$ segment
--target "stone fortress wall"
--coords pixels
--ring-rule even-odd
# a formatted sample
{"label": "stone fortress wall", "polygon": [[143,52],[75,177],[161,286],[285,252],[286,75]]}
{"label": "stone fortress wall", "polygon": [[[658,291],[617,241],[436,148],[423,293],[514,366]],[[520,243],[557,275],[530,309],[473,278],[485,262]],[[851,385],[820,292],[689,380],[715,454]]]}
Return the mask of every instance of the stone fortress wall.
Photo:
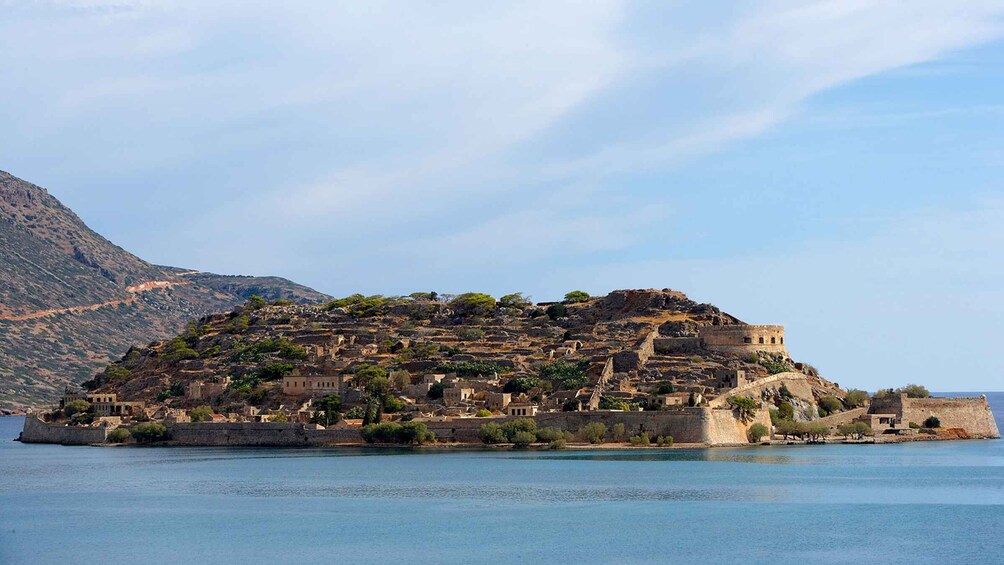
{"label": "stone fortress wall", "polygon": [[731,325],[702,326],[698,330],[699,336],[705,348],[712,351],[741,355],[745,353],[760,352],[777,353],[789,356],[784,341],[784,326],[778,325],[753,325],[737,324]]}
{"label": "stone fortress wall", "polygon": [[[675,410],[652,412],[599,411],[542,413],[533,417],[539,427],[551,426],[574,432],[590,422],[601,422],[609,429],[619,423],[624,424],[627,436],[646,433],[654,440],[659,434],[672,436],[675,442],[714,445],[747,444],[746,432],[753,423],[771,424],[766,410],[761,410],[752,422],[740,422],[732,410],[701,407],[683,407]],[[171,444],[189,446],[290,447],[318,447],[327,445],[363,443],[358,427],[337,426],[327,429],[315,429],[300,423],[202,423],[177,423],[168,425]],[[42,423],[34,416],[28,416],[21,439],[25,443],[51,443],[67,445],[85,445],[105,442],[109,429],[102,427],[68,426]],[[440,441],[480,444],[479,431],[484,423],[512,421],[515,417],[494,417],[490,418],[446,418],[423,421]]]}
{"label": "stone fortress wall", "polygon": [[962,428],[973,438],[999,438],[1001,434],[985,397],[957,398],[910,398],[903,394],[872,399],[868,412],[874,414],[894,414],[901,417],[903,421],[921,424],[928,418],[932,416],[939,418],[942,428]]}
{"label": "stone fortress wall", "polygon": [[21,441],[27,443],[43,443],[67,445],[86,445],[104,442],[111,428],[100,426],[69,426],[43,423],[36,415],[29,414],[25,418],[23,430],[20,436]]}

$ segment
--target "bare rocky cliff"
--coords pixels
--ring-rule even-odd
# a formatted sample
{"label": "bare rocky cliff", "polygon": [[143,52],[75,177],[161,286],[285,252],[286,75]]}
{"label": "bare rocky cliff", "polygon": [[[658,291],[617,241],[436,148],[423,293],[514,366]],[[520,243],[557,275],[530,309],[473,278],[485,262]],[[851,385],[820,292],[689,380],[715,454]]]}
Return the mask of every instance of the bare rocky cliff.
{"label": "bare rocky cliff", "polygon": [[78,216],[43,189],[0,170],[0,409],[13,410],[51,402],[66,384],[83,382],[114,358],[119,358],[132,343],[174,335],[189,320],[214,311],[229,309],[256,293],[270,300],[282,298],[301,303],[319,302],[330,297],[279,277],[242,277],[193,272],[178,268],[152,265],[119,247],[88,228]]}

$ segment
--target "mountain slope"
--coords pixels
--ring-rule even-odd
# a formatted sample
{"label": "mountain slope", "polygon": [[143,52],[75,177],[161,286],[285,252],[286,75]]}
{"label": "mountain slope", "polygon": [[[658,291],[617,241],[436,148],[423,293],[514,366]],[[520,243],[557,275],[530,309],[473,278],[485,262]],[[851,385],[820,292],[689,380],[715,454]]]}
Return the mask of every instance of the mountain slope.
{"label": "mountain slope", "polygon": [[278,277],[243,277],[194,272],[178,268],[153,265],[125,251],[88,228],[79,217],[43,189],[0,170],[0,409],[15,409],[52,401],[66,384],[84,381],[135,342],[173,335],[190,319],[242,303],[253,293],[270,300],[281,298],[303,303],[326,300],[328,296]]}

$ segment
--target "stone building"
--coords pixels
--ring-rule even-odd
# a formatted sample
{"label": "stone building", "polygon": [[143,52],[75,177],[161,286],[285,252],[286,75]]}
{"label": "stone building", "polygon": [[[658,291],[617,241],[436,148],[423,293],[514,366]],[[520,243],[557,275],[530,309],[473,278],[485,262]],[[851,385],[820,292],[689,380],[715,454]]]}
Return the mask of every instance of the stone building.
{"label": "stone building", "polygon": [[474,396],[475,390],[469,387],[451,387],[443,390],[443,401],[446,406],[453,406],[468,401]]}
{"label": "stone building", "polygon": [[507,415],[511,416],[532,417],[537,415],[538,411],[538,405],[519,403],[521,404],[509,404],[507,408]]}
{"label": "stone building", "polygon": [[715,370],[714,374],[716,379],[715,384],[716,388],[728,390],[742,386],[752,381],[747,378],[745,371],[736,369],[724,368],[720,368]]}
{"label": "stone building", "polygon": [[784,327],[780,325],[758,325],[736,324],[732,325],[705,326],[698,329],[699,336],[705,348],[712,351],[735,354],[761,352],[782,354],[787,357],[788,353],[784,341]]}
{"label": "stone building", "polygon": [[294,370],[294,373],[284,376],[282,380],[282,391],[285,396],[321,396],[343,392],[345,378],[341,375],[315,375],[305,376]]}
{"label": "stone building", "polygon": [[211,399],[221,395],[225,391],[231,380],[229,376],[210,381],[204,381],[200,380],[194,381],[185,386],[185,397],[191,400],[202,400]]}

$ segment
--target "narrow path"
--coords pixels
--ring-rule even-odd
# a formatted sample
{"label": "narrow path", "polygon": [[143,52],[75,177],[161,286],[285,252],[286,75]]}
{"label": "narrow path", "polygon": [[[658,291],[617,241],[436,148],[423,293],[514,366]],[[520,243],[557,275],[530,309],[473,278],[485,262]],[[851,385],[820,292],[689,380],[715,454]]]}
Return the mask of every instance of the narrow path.
{"label": "narrow path", "polygon": [[158,290],[162,290],[181,285],[192,284],[188,281],[149,281],[129,286],[125,289],[130,295],[124,298],[105,301],[100,303],[62,308],[41,310],[25,314],[10,316],[0,316],[0,320],[7,321],[23,321],[42,318],[54,315],[65,314],[77,314],[89,311],[93,311],[103,308],[136,303],[139,293]]}

